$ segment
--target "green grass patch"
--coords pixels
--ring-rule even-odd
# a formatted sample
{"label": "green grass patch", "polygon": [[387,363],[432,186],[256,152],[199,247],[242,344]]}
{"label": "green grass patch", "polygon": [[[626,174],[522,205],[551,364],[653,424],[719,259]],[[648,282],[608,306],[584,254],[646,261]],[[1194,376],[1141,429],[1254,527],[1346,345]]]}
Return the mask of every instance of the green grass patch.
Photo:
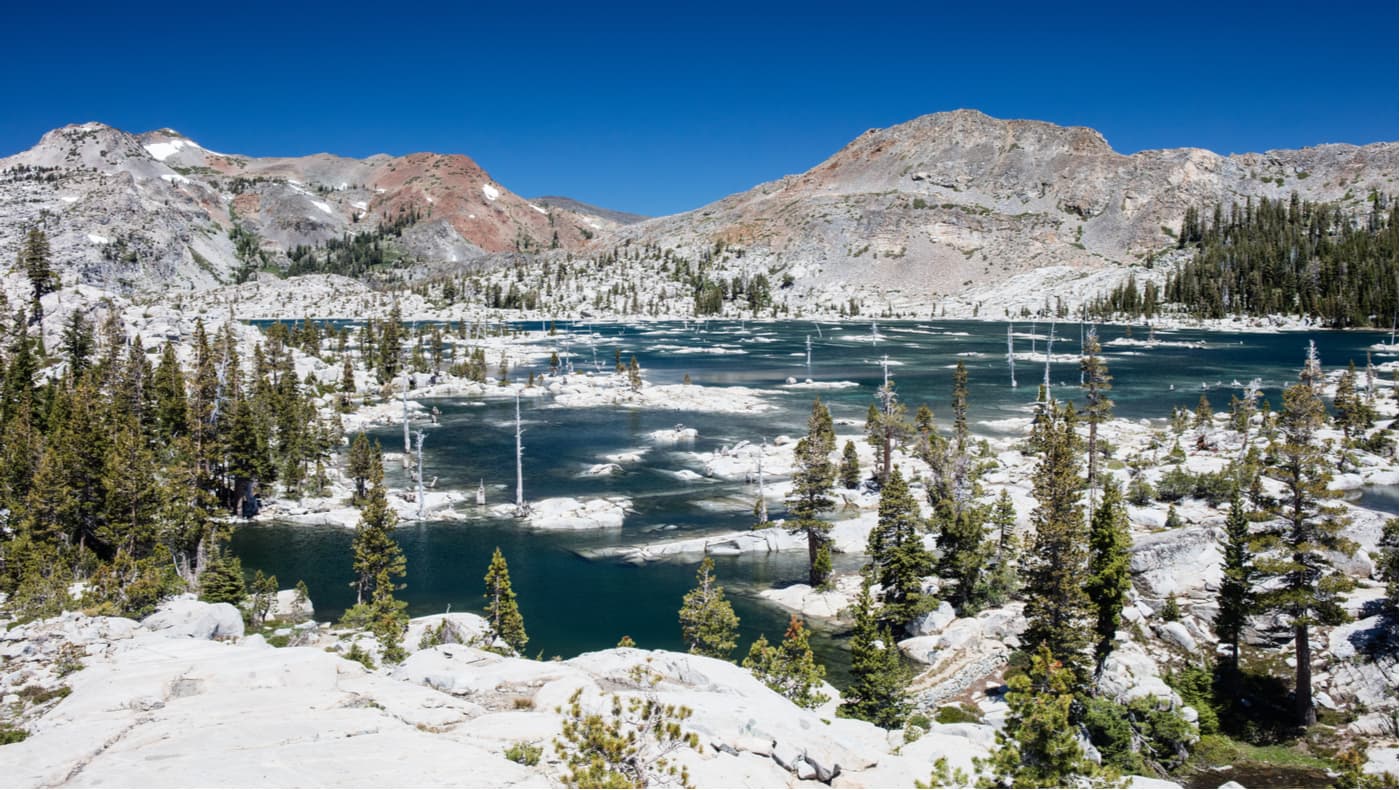
{"label": "green grass patch", "polygon": [[934,717],[935,721],[941,724],[972,723],[980,723],[982,719],[981,711],[965,703],[958,706],[945,705],[939,708]]}
{"label": "green grass patch", "polygon": [[27,738],[29,734],[28,731],[21,728],[0,724],[0,746],[21,742]]}

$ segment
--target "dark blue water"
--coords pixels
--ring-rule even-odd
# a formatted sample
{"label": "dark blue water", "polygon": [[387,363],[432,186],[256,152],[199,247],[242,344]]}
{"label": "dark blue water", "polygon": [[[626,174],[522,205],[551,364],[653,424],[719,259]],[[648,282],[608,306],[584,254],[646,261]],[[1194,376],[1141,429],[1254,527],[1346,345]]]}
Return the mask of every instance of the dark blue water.
{"label": "dark blue water", "polygon": [[[756,489],[752,485],[706,480],[685,483],[666,473],[685,469],[704,471],[693,454],[777,434],[801,434],[814,392],[780,389],[786,378],[858,382],[858,388],[820,392],[836,417],[861,421],[882,378],[881,359],[887,355],[900,397],[913,409],[928,402],[946,428],[954,365],[961,359],[969,370],[970,417],[976,430],[997,434],[1009,429],[996,421],[1028,415],[1044,365],[1017,360],[1018,390],[1009,388],[1005,323],[939,321],[879,323],[880,340],[871,343],[871,324],[737,323],[567,326],[546,342],[569,347],[577,369],[592,368],[593,352],[607,370],[617,349],[625,360],[635,355],[652,383],[678,383],[688,374],[696,385],[764,388],[776,411],[743,415],[664,412],[617,408],[562,409],[545,399],[524,400],[526,498],[628,495],[634,504],[621,530],[571,533],[531,532],[512,520],[476,515],[464,521],[403,525],[397,535],[409,559],[406,598],[414,615],[481,607],[482,577],[495,546],[505,552],[531,638],[527,652],[566,656],[614,645],[626,633],[644,647],[681,649],[676,613],[693,580],[694,565],[669,563],[638,567],[580,557],[589,548],[748,528]],[[1365,362],[1365,347],[1382,340],[1382,334],[1329,332],[1233,335],[1197,331],[1157,332],[1158,341],[1205,342],[1205,348],[1112,346],[1126,330],[1112,326],[1099,329],[1113,381],[1117,417],[1165,417],[1174,405],[1193,409],[1204,391],[1218,412],[1227,409],[1233,382],[1259,377],[1276,408],[1280,389],[1295,380],[1309,339],[1315,340],[1325,367]],[[472,489],[484,479],[492,504],[513,499],[513,402],[503,400],[438,400],[442,423],[427,428],[426,469],[441,487]],[[261,524],[239,530],[233,545],[247,567],[275,573],[284,586],[305,580],[322,618],[334,618],[352,602],[348,529]],[[717,559],[717,571],[742,619],[742,649],[760,633],[780,637],[788,616],[754,597],[759,589],[806,580],[805,553]],[[1080,393],[1077,361],[1051,364],[1054,396],[1073,400]],[[584,468],[605,462],[604,455],[644,449],[640,463],[624,463],[623,475],[580,477]],[[646,434],[679,424],[697,428],[699,437],[685,446],[653,446]],[[847,660],[832,636],[819,634],[813,645],[839,678]],[[1059,325],[1054,352],[1074,355],[1080,346],[1078,325]],[[377,435],[389,450],[401,446],[400,429],[385,428]],[[742,354],[679,353],[661,346],[738,351]],[[390,467],[390,484],[401,485],[403,471]],[[806,337],[812,339],[812,366],[805,365]],[[1030,339],[1016,338],[1017,352],[1030,351]],[[1030,323],[1017,323],[1016,332],[1030,332]]]}

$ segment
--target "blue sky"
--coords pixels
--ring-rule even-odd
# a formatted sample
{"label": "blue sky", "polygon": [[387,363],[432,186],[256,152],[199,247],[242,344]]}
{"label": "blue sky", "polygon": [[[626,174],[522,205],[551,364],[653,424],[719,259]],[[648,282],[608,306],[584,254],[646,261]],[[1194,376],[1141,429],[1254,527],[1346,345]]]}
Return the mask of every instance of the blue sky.
{"label": "blue sky", "polygon": [[0,156],[28,148],[46,129],[96,119],[134,132],[170,125],[214,150],[256,155],[409,153],[423,150],[469,154],[509,189],[523,195],[562,194],[611,208],[650,214],[674,213],[816,164],[868,128],[892,125],[931,112],[968,107],[1006,118],[1032,118],[1097,128],[1119,152],[1190,145],[1228,153],[1336,142],[1362,143],[1397,139],[1397,10],[1395,1],[1311,3],[1177,2],[1166,4],[972,2],[870,3],[610,3],[606,2],[307,3],[7,3],[0,66]]}

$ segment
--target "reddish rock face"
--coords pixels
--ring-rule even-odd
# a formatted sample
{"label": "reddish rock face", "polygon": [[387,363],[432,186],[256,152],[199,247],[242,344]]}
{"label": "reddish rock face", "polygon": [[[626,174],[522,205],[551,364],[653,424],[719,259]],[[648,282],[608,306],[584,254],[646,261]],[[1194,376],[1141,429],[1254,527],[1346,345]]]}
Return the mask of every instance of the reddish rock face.
{"label": "reddish rock face", "polygon": [[569,211],[553,210],[531,204],[494,182],[488,174],[467,156],[417,153],[387,161],[376,167],[371,185],[377,193],[369,205],[369,210],[387,218],[411,207],[432,218],[444,218],[465,239],[489,252],[558,248],[579,249],[588,240],[583,220]]}

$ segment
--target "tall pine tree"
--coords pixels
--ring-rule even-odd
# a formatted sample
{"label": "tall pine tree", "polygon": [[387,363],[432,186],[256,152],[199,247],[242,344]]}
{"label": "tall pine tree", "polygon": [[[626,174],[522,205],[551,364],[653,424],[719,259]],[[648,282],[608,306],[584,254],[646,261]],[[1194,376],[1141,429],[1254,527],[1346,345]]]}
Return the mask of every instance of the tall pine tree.
{"label": "tall pine tree", "polygon": [[739,620],[725,596],[723,587],[715,583],[713,558],[705,556],[696,572],[696,587],[685,594],[679,616],[682,632],[682,638],[691,653],[723,659],[727,659],[737,644],[737,635]]}
{"label": "tall pine tree", "polygon": [[807,540],[809,557],[809,582],[813,587],[824,586],[830,574],[829,524],[819,516],[835,507],[830,495],[835,479],[835,466],[830,459],[835,443],[834,426],[829,412],[819,398],[814,400],[809,418],[807,435],[797,443],[795,450],[796,467],[792,479],[792,491],[788,500],[788,511],[793,523],[788,527],[791,531],[804,534]]}
{"label": "tall pine tree", "polygon": [[1262,574],[1279,578],[1283,583],[1259,595],[1264,608],[1282,614],[1294,629],[1295,655],[1295,717],[1300,727],[1316,724],[1316,711],[1312,696],[1310,629],[1313,625],[1336,625],[1348,617],[1341,604],[1341,594],[1351,587],[1349,580],[1331,564],[1327,551],[1349,552],[1354,546],[1340,534],[1346,520],[1333,508],[1322,505],[1331,475],[1317,435],[1326,418],[1325,407],[1307,379],[1285,389],[1279,419],[1283,436],[1273,473],[1286,487],[1281,506],[1282,522],[1269,535],[1276,550],[1257,558],[1256,566]]}
{"label": "tall pine tree", "polygon": [[1072,405],[1060,407],[1053,402],[1048,405],[1041,457],[1035,473],[1034,492],[1038,505],[1033,514],[1035,542],[1023,565],[1025,584],[1027,626],[1021,642],[1032,649],[1044,643],[1056,660],[1070,668],[1081,684],[1089,678],[1085,652],[1092,632],[1093,610],[1083,583],[1088,575],[1087,537],[1080,499],[1083,478],[1078,475],[1077,461],[1080,451]]}
{"label": "tall pine tree", "polygon": [[494,552],[485,579],[486,618],[493,636],[504,642],[517,652],[523,651],[528,639],[515,594],[511,586],[507,563],[498,546]]}

